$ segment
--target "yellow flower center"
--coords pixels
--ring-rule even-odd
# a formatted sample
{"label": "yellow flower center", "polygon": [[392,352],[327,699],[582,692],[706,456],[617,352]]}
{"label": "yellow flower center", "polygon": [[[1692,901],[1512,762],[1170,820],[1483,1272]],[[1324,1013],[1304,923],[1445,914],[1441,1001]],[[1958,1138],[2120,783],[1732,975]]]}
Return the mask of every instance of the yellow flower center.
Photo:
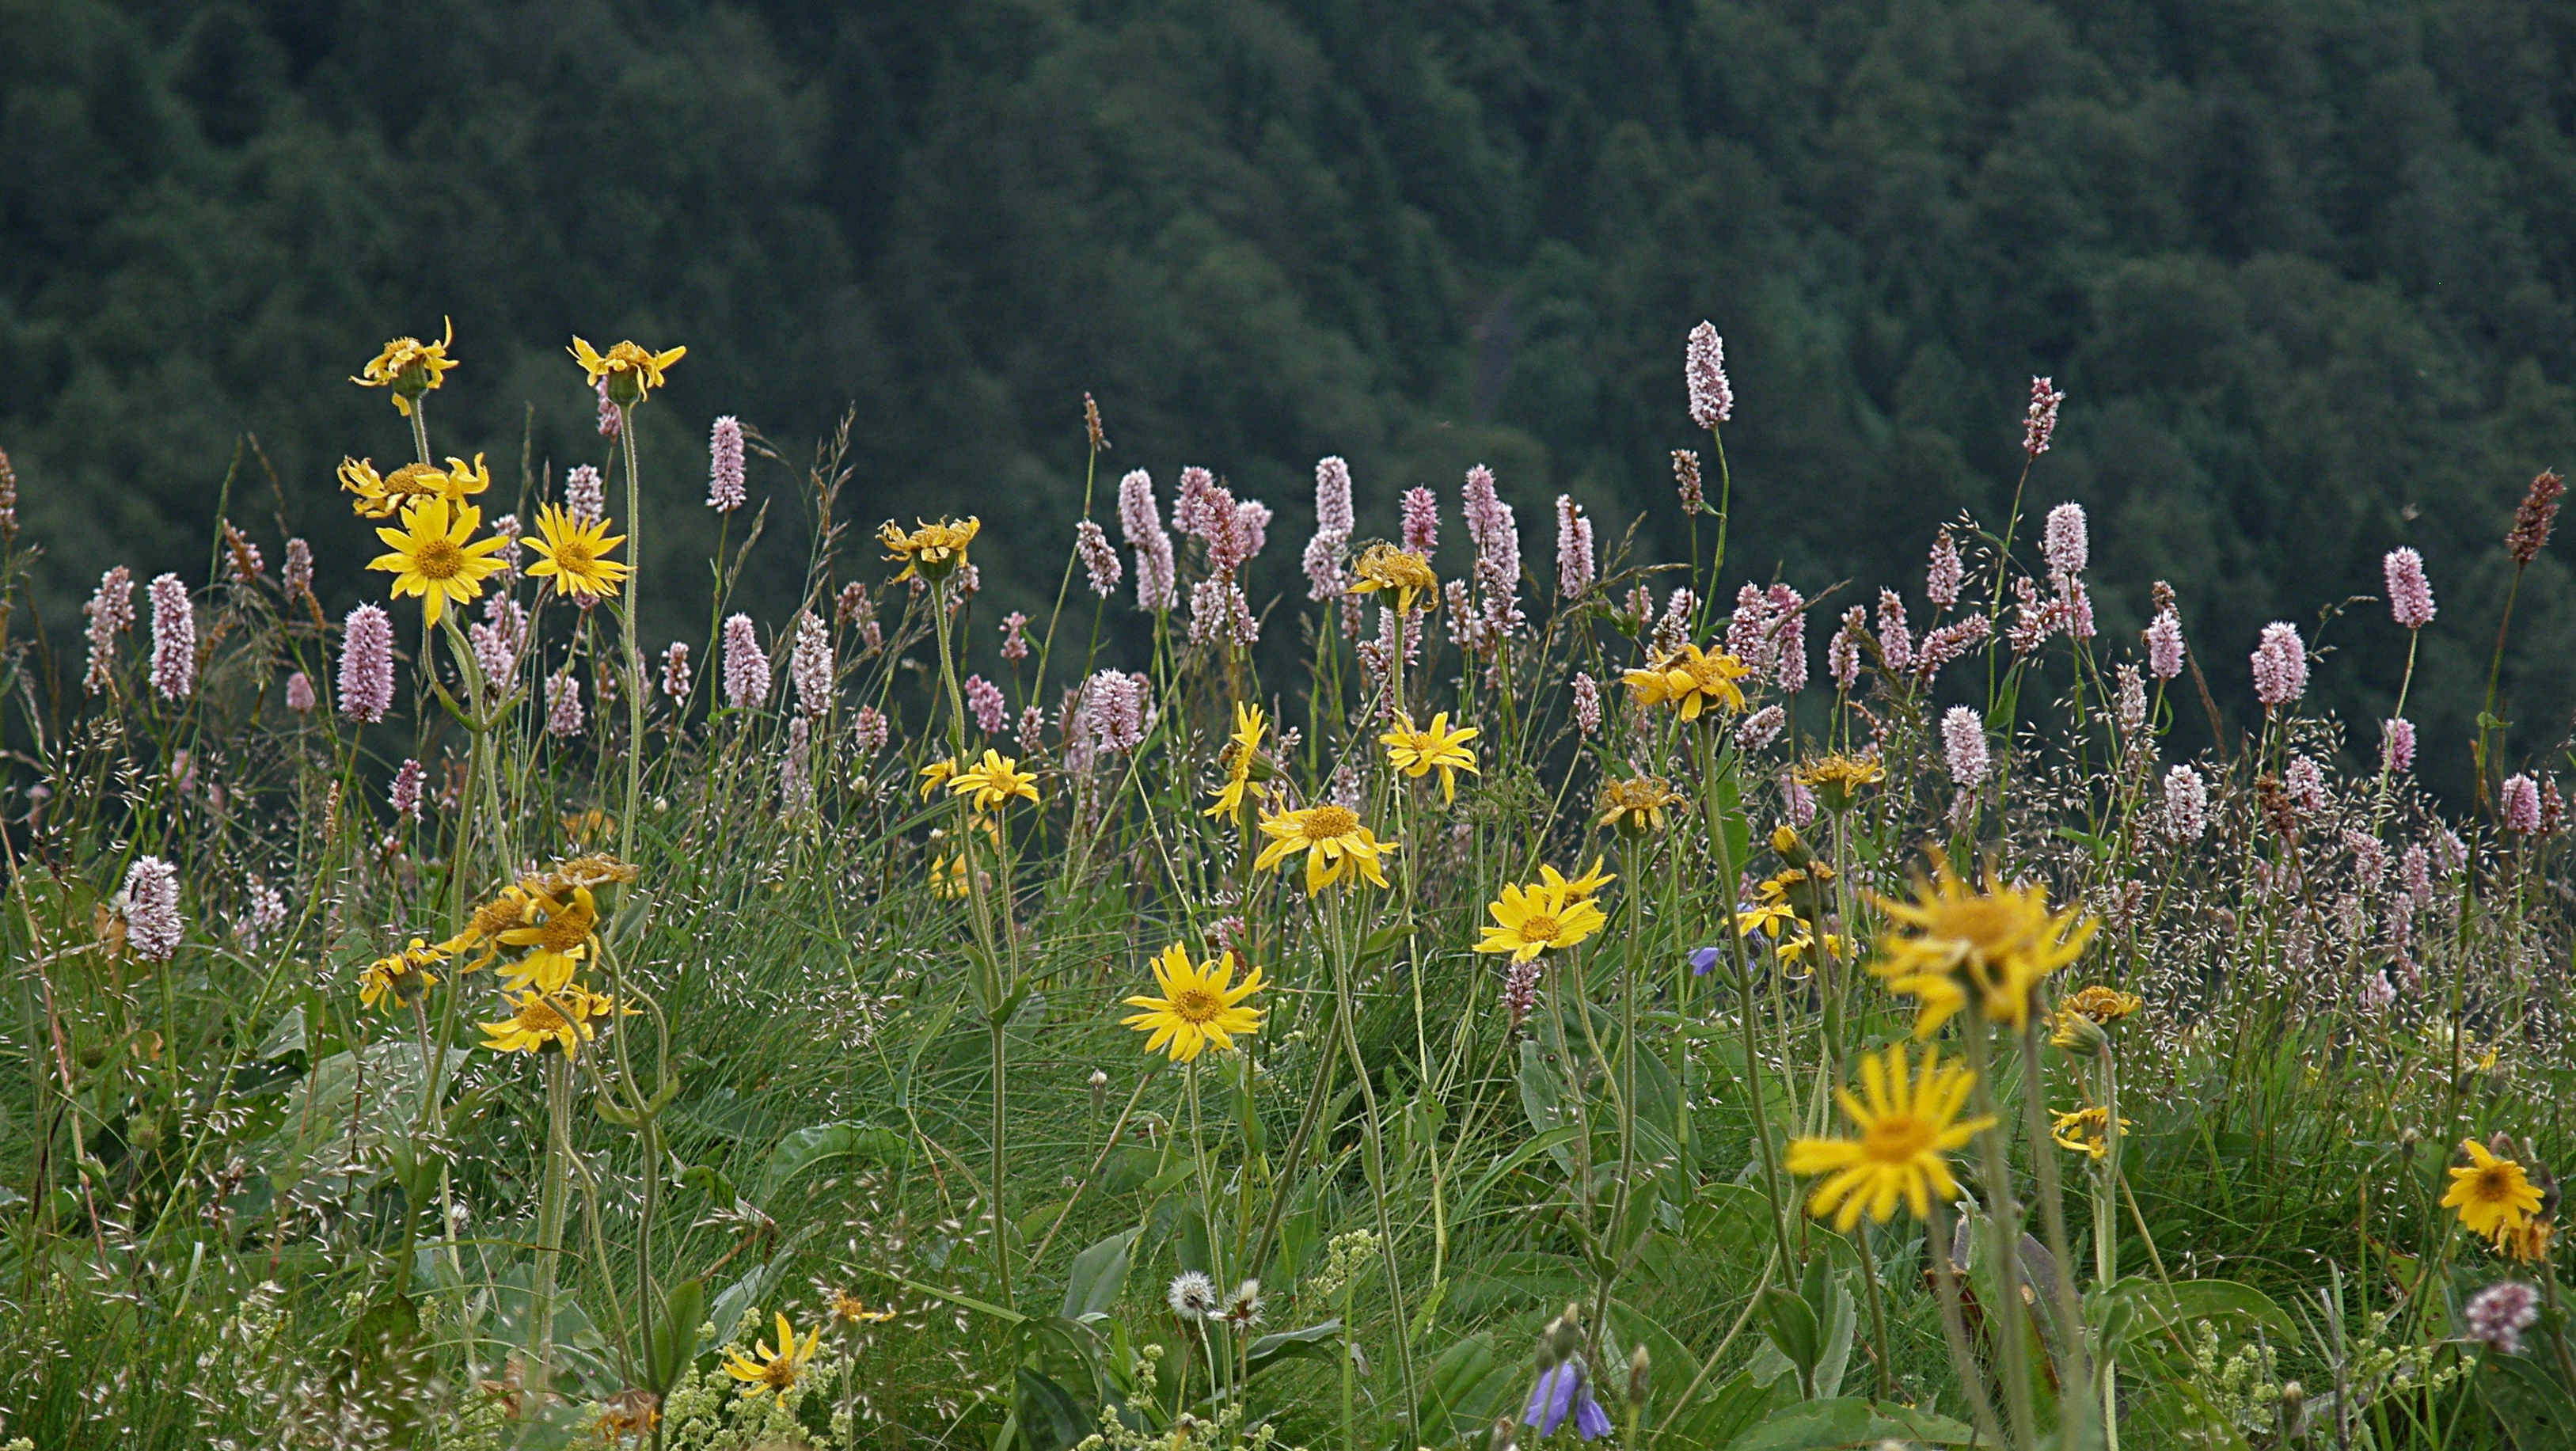
{"label": "yellow flower center", "polygon": [[541,1001],[525,1004],[516,1016],[518,1026],[525,1031],[549,1035],[564,1031],[570,1026],[564,1018],[550,1006]]}
{"label": "yellow flower center", "polygon": [[1937,910],[1924,935],[1948,943],[1972,960],[1987,961],[2010,953],[2028,933],[2028,922],[2016,901],[2001,895],[1987,895],[1945,902]]}
{"label": "yellow flower center", "polygon": [[551,915],[542,926],[539,946],[546,951],[567,952],[581,945],[589,934],[591,922],[587,915],[568,912]]}
{"label": "yellow flower center", "polygon": [[2498,1163],[2479,1170],[2471,1182],[2471,1192],[2474,1199],[2489,1202],[2503,1202],[2512,1196],[2516,1188],[2516,1167],[2507,1163]]}
{"label": "yellow flower center", "polygon": [[478,908],[469,924],[471,934],[484,938],[490,938],[517,925],[521,919],[521,905],[516,901],[506,896],[487,903]]}
{"label": "yellow flower center", "polygon": [[1929,1120],[1910,1114],[1890,1114],[1880,1118],[1867,1128],[1861,1141],[1864,1154],[1873,1161],[1895,1165],[1909,1162],[1932,1147],[1938,1136],[1937,1126]]}
{"label": "yellow flower center", "polygon": [[577,535],[561,542],[552,552],[558,568],[568,573],[585,574],[594,572],[598,556],[587,539]]}
{"label": "yellow flower center", "polygon": [[1310,843],[1338,839],[1352,834],[1358,827],[1358,817],[1348,809],[1335,805],[1315,807],[1307,814],[1304,834]]}
{"label": "yellow flower center", "polygon": [[415,463],[405,465],[395,470],[384,479],[385,491],[389,496],[426,495],[440,493],[447,479],[444,472],[430,465]]}
{"label": "yellow flower center", "polygon": [[435,536],[418,546],[413,557],[413,568],[422,576],[433,581],[443,581],[458,577],[466,563],[465,551],[444,536]]}
{"label": "yellow flower center", "polygon": [[1730,678],[1723,665],[1723,656],[1705,656],[1686,663],[1683,668],[1692,679],[1696,688],[1702,692],[1713,693],[1722,692]]}
{"label": "yellow flower center", "polygon": [[1524,919],[1520,929],[1520,936],[1527,942],[1554,942],[1563,929],[1555,916],[1537,912]]}
{"label": "yellow flower center", "polygon": [[1170,1008],[1175,1015],[1195,1024],[1202,1024],[1214,1020],[1223,1010],[1225,1005],[1220,995],[1206,988],[1194,986],[1179,990],[1170,999]]}
{"label": "yellow flower center", "polygon": [[783,1391],[792,1388],[798,1377],[798,1371],[793,1359],[783,1355],[764,1367],[763,1382],[770,1390]]}

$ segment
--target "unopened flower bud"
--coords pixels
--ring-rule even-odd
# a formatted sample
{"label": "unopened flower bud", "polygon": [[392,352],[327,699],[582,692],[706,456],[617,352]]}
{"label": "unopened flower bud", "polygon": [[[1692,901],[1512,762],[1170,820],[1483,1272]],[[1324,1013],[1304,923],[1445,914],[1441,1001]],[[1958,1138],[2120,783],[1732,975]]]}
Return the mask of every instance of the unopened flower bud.
{"label": "unopened flower bud", "polygon": [[1095,1069],[1087,1079],[1092,1109],[1097,1114],[1104,1106],[1109,1080],[1105,1070]]}
{"label": "unopened flower bud", "polygon": [[1582,1347],[1581,1309],[1579,1305],[1569,1302],[1565,1310],[1550,1326],[1547,1336],[1546,1347],[1550,1363],[1560,1363],[1576,1355]]}
{"label": "unopened flower bud", "polygon": [[2067,1008],[2060,1011],[2052,1023],[2051,1041],[2054,1046],[2079,1056],[2094,1056],[2107,1052],[2109,1039],[2102,1027],[2083,1013]]}
{"label": "unopened flower bud", "polygon": [[1489,1436],[1488,1451],[1518,1451],[1517,1429],[1513,1420],[1507,1416],[1496,1418]]}
{"label": "unopened flower bud", "polygon": [[1642,1408],[1648,1396],[1651,1377],[1650,1355],[1645,1345],[1639,1344],[1630,1357],[1626,1393],[1630,1406]]}

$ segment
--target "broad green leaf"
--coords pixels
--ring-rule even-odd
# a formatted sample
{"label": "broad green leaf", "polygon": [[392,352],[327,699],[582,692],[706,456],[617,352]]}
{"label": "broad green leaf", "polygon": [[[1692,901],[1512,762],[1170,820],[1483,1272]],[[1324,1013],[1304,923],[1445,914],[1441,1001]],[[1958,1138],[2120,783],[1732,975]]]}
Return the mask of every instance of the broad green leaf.
{"label": "broad green leaf", "polygon": [[1131,1228],[1091,1245],[1076,1256],[1070,1268],[1060,1313],[1065,1319],[1080,1320],[1093,1315],[1104,1315],[1114,1309],[1123,1291],[1129,1273],[1131,1250],[1142,1228]]}
{"label": "broad green leaf", "polygon": [[904,1158],[903,1140],[892,1131],[856,1121],[837,1121],[794,1130],[783,1136],[771,1155],[760,1182],[759,1200],[764,1206],[773,1203],[777,1194],[798,1174],[819,1163],[846,1153],[880,1164],[899,1164]]}
{"label": "broad green leaf", "polygon": [[1294,1359],[1316,1360],[1329,1364],[1337,1360],[1342,1324],[1337,1317],[1306,1327],[1263,1335],[1252,1342],[1246,1351],[1249,1368],[1255,1373],[1268,1366]]}
{"label": "broad green leaf", "polygon": [[1042,1373],[1024,1365],[1015,1369],[1014,1414],[1020,1441],[1032,1451],[1068,1451],[1096,1429],[1081,1403],[1061,1385]]}
{"label": "broad green leaf", "polygon": [[1863,1399],[1846,1398],[1797,1403],[1777,1410],[1756,1427],[1728,1443],[1728,1451],[1841,1451],[1845,1448],[1868,1448],[1889,1440],[1937,1446],[1966,1446],[1973,1440],[1972,1428],[1931,1413],[1898,1406],[1880,1406]]}

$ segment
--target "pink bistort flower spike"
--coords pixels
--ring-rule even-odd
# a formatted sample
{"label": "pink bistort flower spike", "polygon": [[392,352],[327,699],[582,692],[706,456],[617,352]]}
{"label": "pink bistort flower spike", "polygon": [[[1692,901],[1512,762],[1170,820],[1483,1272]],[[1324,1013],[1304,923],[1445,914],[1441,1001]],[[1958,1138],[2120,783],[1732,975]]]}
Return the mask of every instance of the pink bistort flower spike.
{"label": "pink bistort flower spike", "polygon": [[1689,411],[1695,426],[1708,431],[1731,419],[1733,400],[1731,385],[1725,370],[1723,341],[1712,323],[1705,320],[1690,331],[1686,344],[1685,372]]}
{"label": "pink bistort flower spike", "polygon": [[2398,548],[2384,555],[2383,566],[2391,612],[2395,622],[2411,631],[2420,630],[2434,619],[2436,611],[2434,600],[2421,555],[2414,548]]}
{"label": "pink bistort flower spike", "polygon": [[1945,713],[1941,725],[1947,769],[1954,783],[1963,790],[1972,790],[1985,780],[1991,767],[1990,749],[1982,720],[1976,710],[1966,706],[1954,706]]}
{"label": "pink bistort flower spike", "polygon": [[393,700],[393,633],[390,619],[381,607],[370,602],[354,608],[345,619],[339,680],[340,711],[349,718],[364,724],[383,721]]}
{"label": "pink bistort flower spike", "polygon": [[723,627],[723,675],[728,707],[739,709],[757,709],[765,705],[769,696],[771,681],[770,663],[759,641],[756,626],[748,615],[738,613],[727,618]]}
{"label": "pink bistort flower spike", "polygon": [[150,661],[153,686],[164,699],[175,701],[188,698],[194,694],[197,664],[197,632],[188,590],[175,573],[164,573],[153,580],[148,590],[152,606],[153,647]]}
{"label": "pink bistort flower spike", "polygon": [[144,856],[131,863],[121,891],[123,915],[127,926],[127,944],[137,957],[149,962],[166,963],[173,957],[182,935],[178,874],[171,864],[156,856]]}
{"label": "pink bistort flower spike", "polygon": [[714,419],[710,434],[710,470],[707,506],[721,513],[729,513],[744,506],[747,501],[743,431],[736,416],[726,415]]}

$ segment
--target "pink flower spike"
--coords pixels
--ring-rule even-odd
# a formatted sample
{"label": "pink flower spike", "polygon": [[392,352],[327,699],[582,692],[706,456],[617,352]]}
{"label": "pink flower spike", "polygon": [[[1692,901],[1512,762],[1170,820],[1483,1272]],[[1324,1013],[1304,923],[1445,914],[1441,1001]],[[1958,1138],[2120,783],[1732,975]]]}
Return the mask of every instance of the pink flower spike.
{"label": "pink flower spike", "polygon": [[2383,562],[2389,605],[2395,622],[2411,631],[2420,630],[2434,619],[2436,611],[2434,599],[2420,554],[2414,548],[2400,548],[2387,552]]}

